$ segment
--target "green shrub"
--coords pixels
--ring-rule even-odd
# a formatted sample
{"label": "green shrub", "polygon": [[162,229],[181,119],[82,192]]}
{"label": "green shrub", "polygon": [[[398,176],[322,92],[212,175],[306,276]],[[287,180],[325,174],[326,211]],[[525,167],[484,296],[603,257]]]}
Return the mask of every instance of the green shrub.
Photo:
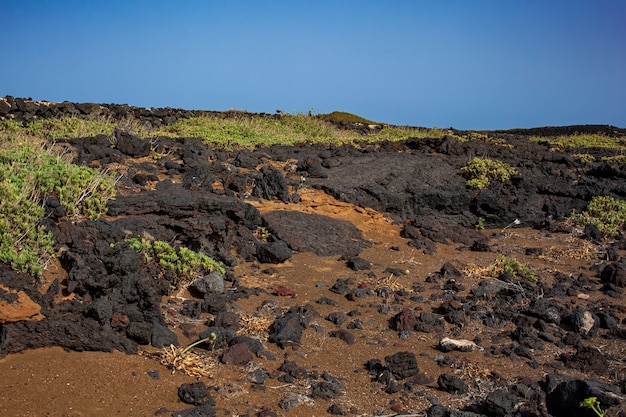
{"label": "green shrub", "polygon": [[494,180],[502,182],[506,182],[510,180],[511,176],[518,174],[518,171],[514,168],[503,162],[495,160],[478,158],[474,158],[463,167],[462,166],[461,171],[467,179],[467,187],[474,189],[485,189],[490,183],[490,181]]}
{"label": "green shrub", "polygon": [[41,276],[54,251],[52,236],[41,224],[45,213],[42,204],[45,195],[57,197],[68,215],[83,215],[95,219],[105,212],[107,201],[115,195],[115,181],[113,177],[93,169],[74,165],[42,148],[36,140],[25,141],[26,136],[19,137],[14,134],[22,128],[16,124],[4,123],[2,127],[0,150],[0,245],[0,260],[10,265],[14,269]]}
{"label": "green shrub", "polygon": [[626,224],[626,201],[616,199],[610,196],[594,196],[588,205],[587,210],[575,217],[578,224],[583,225],[590,223],[596,225],[603,235],[611,237],[616,235],[623,229]]}
{"label": "green shrub", "polygon": [[131,249],[142,253],[147,263],[156,262],[164,269],[177,273],[181,279],[190,280],[200,273],[210,273],[214,271],[218,271],[224,275],[225,269],[217,262],[205,254],[196,252],[186,248],[182,247],[175,249],[167,242],[134,237],[126,240],[126,242]]}
{"label": "green shrub", "polygon": [[514,277],[524,278],[532,281],[537,282],[538,278],[530,268],[514,258],[507,257],[499,254],[494,265],[494,272],[499,275],[506,272],[510,274]]}

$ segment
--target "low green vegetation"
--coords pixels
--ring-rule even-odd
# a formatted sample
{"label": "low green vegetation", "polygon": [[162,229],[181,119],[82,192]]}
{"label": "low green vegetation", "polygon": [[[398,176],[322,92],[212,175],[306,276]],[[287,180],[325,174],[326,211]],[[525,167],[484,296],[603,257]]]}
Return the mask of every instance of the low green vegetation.
{"label": "low green vegetation", "polygon": [[530,138],[530,142],[536,142],[549,143],[551,147],[566,149],[593,148],[606,148],[620,150],[626,150],[626,137],[614,137],[598,134],[576,134],[574,135],[552,137],[544,137],[534,136]]}
{"label": "low green vegetation", "polygon": [[597,397],[588,397],[583,400],[583,401],[578,404],[582,408],[588,408],[592,410],[598,417],[602,417],[604,416],[604,412],[601,408],[601,404]]}
{"label": "low green vegetation", "polygon": [[497,258],[493,268],[495,273],[498,275],[505,273],[509,273],[513,277],[521,278],[536,282],[538,281],[538,278],[532,270],[527,266],[514,258],[507,257],[501,254]]}
{"label": "low green vegetation", "polygon": [[342,132],[327,123],[305,115],[288,115],[277,118],[270,118],[258,116],[243,115],[235,118],[203,117],[194,117],[186,119],[180,119],[173,124],[152,132],[151,135],[158,136],[183,137],[194,137],[203,139],[207,143],[227,147],[239,145],[247,146],[283,144],[288,145],[307,143],[330,142],[342,143],[349,142],[354,139],[352,132]]}
{"label": "low green vegetation", "polygon": [[68,117],[60,119],[46,119],[36,120],[30,123],[25,126],[25,132],[33,136],[55,139],[60,138],[69,138],[92,137],[101,134],[111,136],[116,126],[112,120],[104,118],[93,120],[87,120],[75,117]]}
{"label": "low green vegetation", "polygon": [[626,165],[626,155],[616,155],[614,156],[606,157],[602,157],[601,160],[606,163],[613,164],[622,165]]}
{"label": "low green vegetation", "polygon": [[476,189],[480,190],[488,187],[491,181],[508,182],[513,175],[517,175],[518,171],[516,169],[501,161],[489,159],[478,158],[474,158],[461,168],[461,171],[467,180],[467,186],[472,189]]}
{"label": "low green vegetation", "polygon": [[593,155],[586,153],[583,153],[579,154],[574,154],[573,156],[579,160],[581,162],[587,164],[585,163],[590,163],[595,161],[595,157]]}
{"label": "low green vegetation", "polygon": [[28,137],[48,140],[61,139],[72,139],[89,137],[93,137],[97,135],[113,136],[115,128],[118,127],[134,131],[140,136],[145,137],[149,136],[149,132],[136,120],[130,120],[116,121],[108,117],[102,117],[94,119],[84,119],[76,117],[65,117],[61,118],[38,119],[28,123],[23,123],[8,119],[0,122],[0,133],[5,134],[10,134],[19,137]]}
{"label": "low green vegetation", "polygon": [[200,273],[210,273],[214,271],[218,271],[224,275],[225,269],[217,262],[205,254],[199,253],[183,247],[175,248],[166,242],[157,240],[150,240],[137,237],[125,240],[130,248],[143,254],[144,258],[147,263],[155,262],[161,267],[165,269],[176,273],[183,279],[191,279]]}
{"label": "low green vegetation", "polygon": [[406,127],[385,127],[364,136],[355,131],[338,129],[331,123],[319,116],[309,116],[301,114],[285,114],[278,117],[265,117],[258,115],[242,114],[238,117],[222,118],[209,116],[180,119],[175,123],[151,132],[150,136],[189,137],[201,138],[207,143],[228,148],[236,146],[268,146],[276,144],[291,145],[319,143],[340,144],[365,142],[400,141],[413,137],[422,138],[429,137],[442,138],[447,132],[441,129],[410,128]]}
{"label": "low green vegetation", "polygon": [[616,199],[610,196],[595,196],[589,203],[586,210],[575,217],[576,222],[581,225],[591,223],[597,226],[603,235],[610,237],[615,236],[623,229],[626,224],[626,201]]}
{"label": "low green vegetation", "polygon": [[[153,138],[160,136],[179,138],[184,137],[202,138],[207,144],[228,148],[239,146],[269,146],[277,144],[290,145],[321,143],[333,144],[391,142],[403,141],[412,138],[442,138],[448,135],[461,141],[474,140],[488,141],[501,146],[507,145],[502,141],[489,139],[486,134],[477,132],[468,132],[461,136],[455,135],[448,129],[394,126],[373,122],[360,116],[345,112],[334,112],[327,114],[312,115],[302,114],[282,114],[278,116],[271,116],[232,111],[225,117],[217,115],[209,115],[179,119],[175,123],[148,131],[138,120],[115,121],[107,117],[90,120],[73,117],[57,119],[43,119],[24,124],[10,120],[0,122],[0,130],[46,139],[71,139],[94,136],[100,134],[111,137],[116,127],[129,129],[137,133],[140,137]],[[367,136],[353,130],[339,129],[330,121],[340,121],[382,126],[380,129],[372,129]]]}
{"label": "low green vegetation", "polygon": [[456,134],[451,131],[446,135],[462,142],[477,141],[485,143],[496,146],[505,147],[511,149],[514,147],[510,144],[501,138],[490,137],[487,133],[483,132],[475,131],[469,131]]}
{"label": "low green vegetation", "polygon": [[14,269],[40,276],[55,250],[52,236],[41,223],[45,214],[43,205],[46,199],[52,197],[57,198],[69,216],[84,216],[95,219],[105,212],[107,201],[115,195],[115,177],[101,171],[75,165],[45,148],[38,139],[23,132],[21,127],[11,122],[3,122],[0,126],[0,223],[0,260],[10,265]]}

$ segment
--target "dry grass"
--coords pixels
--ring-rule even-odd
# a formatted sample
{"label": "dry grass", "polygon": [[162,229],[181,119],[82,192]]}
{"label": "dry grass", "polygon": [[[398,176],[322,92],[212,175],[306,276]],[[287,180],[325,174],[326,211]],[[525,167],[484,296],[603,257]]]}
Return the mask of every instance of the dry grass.
{"label": "dry grass", "polygon": [[553,246],[546,249],[539,257],[540,259],[553,262],[565,259],[588,260],[596,259],[599,253],[598,247],[591,242],[581,239],[574,239],[572,240],[568,239],[568,242],[575,246],[566,248]]}
{"label": "dry grass", "polygon": [[269,329],[273,322],[273,319],[256,315],[244,315],[240,317],[240,327],[238,333],[244,335],[261,335],[265,336],[269,333]]}
{"label": "dry grass", "polygon": [[156,353],[142,352],[143,355],[155,358],[163,365],[172,370],[172,374],[178,371],[190,376],[197,377],[212,377],[212,371],[218,364],[217,360],[209,353],[196,353],[195,351],[189,350],[182,355],[184,348],[171,345],[167,348],[165,348],[161,351]]}

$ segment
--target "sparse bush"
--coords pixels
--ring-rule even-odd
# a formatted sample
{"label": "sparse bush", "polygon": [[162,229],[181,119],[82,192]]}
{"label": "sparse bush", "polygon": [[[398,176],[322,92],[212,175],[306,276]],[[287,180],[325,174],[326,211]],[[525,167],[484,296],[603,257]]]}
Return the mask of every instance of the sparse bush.
{"label": "sparse bush", "polygon": [[485,189],[490,183],[490,181],[494,180],[502,182],[506,182],[510,180],[511,176],[518,174],[518,171],[514,168],[503,162],[495,160],[478,158],[474,158],[463,167],[462,166],[461,171],[467,179],[467,187],[474,189]]}
{"label": "sparse bush", "polygon": [[576,216],[576,222],[581,225],[589,223],[596,225],[603,235],[611,237],[616,235],[623,229],[626,224],[626,201],[616,199],[610,196],[595,196],[589,203],[585,211]]}
{"label": "sparse bush", "polygon": [[527,279],[536,282],[538,281],[538,278],[530,268],[514,258],[510,258],[503,255],[499,255],[494,265],[494,271],[497,275],[501,275],[503,273],[509,273],[513,277],[517,277]]}
{"label": "sparse bush", "polygon": [[18,124],[3,123],[0,133],[0,194],[2,198],[0,202],[0,260],[10,265],[14,269],[41,276],[54,251],[52,236],[41,224],[45,213],[42,205],[48,197],[56,197],[69,215],[83,215],[95,219],[105,212],[107,201],[115,195],[115,181],[113,177],[93,169],[74,165],[42,148],[38,141],[23,134]]}
{"label": "sparse bush", "polygon": [[164,269],[177,273],[182,280],[188,280],[193,278],[200,273],[209,273],[217,270],[224,275],[225,269],[217,262],[205,254],[199,253],[183,247],[174,248],[167,242],[134,237],[126,240],[126,242],[131,249],[143,254],[144,258],[147,263],[155,262]]}

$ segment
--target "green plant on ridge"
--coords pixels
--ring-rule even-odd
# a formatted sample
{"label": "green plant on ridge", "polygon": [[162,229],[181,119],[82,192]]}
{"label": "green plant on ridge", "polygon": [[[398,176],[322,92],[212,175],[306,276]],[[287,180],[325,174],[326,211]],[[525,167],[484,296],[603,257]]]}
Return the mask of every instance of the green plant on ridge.
{"label": "green plant on ridge", "polygon": [[581,134],[577,133],[572,135],[563,135],[555,137],[543,137],[533,136],[528,139],[532,142],[547,142],[552,147],[567,149],[596,148],[600,148],[622,150],[626,149],[626,137],[613,137],[601,134]]}
{"label": "green plant on ridge", "polygon": [[626,155],[616,155],[614,156],[606,157],[602,157],[601,160],[606,163],[614,163],[618,165],[626,165]]}
{"label": "green plant on ridge", "polygon": [[595,161],[595,157],[593,155],[586,153],[582,153],[580,154],[574,154],[573,156],[577,158],[580,162],[585,163],[589,163]]}
{"label": "green plant on ridge", "polygon": [[604,411],[602,411],[600,401],[596,398],[598,397],[589,397],[580,402],[579,405],[580,407],[585,408],[589,408],[594,411],[595,414],[599,417],[603,417],[604,415]]}
{"label": "green plant on ridge", "polygon": [[503,182],[509,181],[513,175],[517,175],[519,173],[516,169],[501,161],[483,158],[474,158],[461,168],[461,171],[467,179],[467,185],[469,188],[482,190],[487,187],[492,180]]}

